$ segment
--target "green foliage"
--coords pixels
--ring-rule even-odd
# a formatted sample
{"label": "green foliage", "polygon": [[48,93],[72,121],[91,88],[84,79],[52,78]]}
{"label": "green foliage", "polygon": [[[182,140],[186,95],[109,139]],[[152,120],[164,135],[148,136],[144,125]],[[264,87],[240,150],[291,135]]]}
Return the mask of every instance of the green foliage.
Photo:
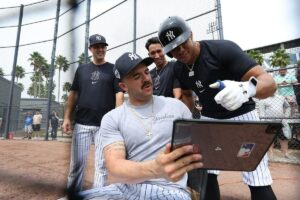
{"label": "green foliage", "polygon": [[63,91],[66,92],[66,95],[67,93],[70,89],[71,87],[71,83],[69,82],[65,82],[63,86]]}
{"label": "green foliage", "polygon": [[28,94],[35,97],[42,97],[45,91],[45,89],[43,83],[44,81],[42,76],[44,76],[46,78],[50,77],[49,76],[49,71],[50,65],[48,64],[46,59],[38,52],[33,52],[28,60],[29,62],[30,60],[30,65],[33,66],[34,70],[34,73],[31,79],[33,82],[27,92],[27,94]]}
{"label": "green foliage", "polygon": [[[16,68],[15,75],[17,79],[16,80],[17,83],[19,78],[22,79],[25,75],[25,71],[23,67],[18,65],[16,65]],[[24,87],[23,88],[24,90]]]}
{"label": "green foliage", "polygon": [[[78,61],[79,65],[85,63],[85,53],[83,53],[81,54],[80,55],[78,58]],[[91,62],[91,60],[92,59],[88,58],[88,62]]]}
{"label": "green foliage", "polygon": [[264,58],[263,60],[263,56],[262,53],[258,50],[249,50],[251,51],[247,52],[248,56],[253,59],[260,65],[262,65]]}
{"label": "green foliage", "polygon": [[58,56],[57,56],[55,61],[56,67],[59,71],[58,78],[58,95],[57,93],[58,100],[59,102],[60,94],[60,81],[61,83],[60,78],[61,77],[60,74],[62,69],[65,73],[69,68],[70,67],[69,62],[67,59],[65,59],[67,58],[61,55]]}
{"label": "green foliage", "polygon": [[283,68],[290,64],[290,58],[288,53],[286,53],[284,49],[277,49],[277,50],[273,52],[273,54],[270,58],[270,62],[273,67],[278,67]]}
{"label": "green foliage", "polygon": [[[48,87],[49,82],[47,81],[44,86],[45,87],[45,91],[42,97],[47,98],[48,98],[48,89],[49,85]],[[55,82],[53,80],[52,85],[51,93],[52,95],[52,100],[56,100],[55,99],[55,95],[53,95],[53,92],[56,86]],[[54,99],[53,98],[54,96]]]}
{"label": "green foliage", "polygon": [[24,90],[24,85],[21,83],[17,83],[17,86],[18,84],[21,88],[21,92],[25,91]]}
{"label": "green foliage", "polygon": [[37,72],[38,72],[42,71],[42,67],[47,64],[47,60],[38,52],[32,52],[34,53],[30,54],[30,58],[27,60],[30,61],[30,65],[34,67],[34,71]]}
{"label": "green foliage", "polygon": [[30,86],[27,91],[27,94],[35,98],[40,98],[44,97],[45,89],[44,85],[41,83],[36,82],[32,82]]}
{"label": "green foliage", "polygon": [[42,76],[44,76],[47,80],[50,76],[50,71],[51,65],[47,63],[44,64],[46,65],[44,65],[40,68],[40,72]]}
{"label": "green foliage", "polygon": [[56,58],[55,63],[56,67],[59,71],[63,70],[65,72],[69,69],[70,65],[69,66],[69,61],[66,59],[67,58],[61,55],[58,55]]}
{"label": "green foliage", "polygon": [[63,85],[63,90],[65,93],[61,98],[65,104],[67,102],[68,94],[69,91],[71,87],[72,86],[70,82],[65,82]]}

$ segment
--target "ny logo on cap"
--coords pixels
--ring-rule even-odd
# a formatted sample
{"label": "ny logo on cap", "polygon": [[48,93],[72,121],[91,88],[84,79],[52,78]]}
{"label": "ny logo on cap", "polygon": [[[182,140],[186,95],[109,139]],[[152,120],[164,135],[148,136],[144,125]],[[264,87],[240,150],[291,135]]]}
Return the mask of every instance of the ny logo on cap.
{"label": "ny logo on cap", "polygon": [[139,57],[138,55],[133,53],[129,53],[128,56],[131,60],[135,60],[140,58]]}
{"label": "ny logo on cap", "polygon": [[96,38],[96,40],[100,40],[101,42],[101,37],[102,36],[98,35],[94,38]]}
{"label": "ny logo on cap", "polygon": [[175,36],[172,30],[168,30],[170,31],[166,32],[166,36],[168,40],[168,41],[172,41],[175,37]]}

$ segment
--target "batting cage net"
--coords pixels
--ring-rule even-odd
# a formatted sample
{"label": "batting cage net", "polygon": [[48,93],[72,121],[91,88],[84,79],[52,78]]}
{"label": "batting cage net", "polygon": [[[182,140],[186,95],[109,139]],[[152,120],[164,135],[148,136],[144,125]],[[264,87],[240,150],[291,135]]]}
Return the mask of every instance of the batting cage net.
{"label": "batting cage net", "polygon": [[[144,0],[106,0],[102,1],[78,0],[44,0],[34,2],[29,4],[0,7],[0,33],[1,37],[0,46],[0,54],[2,58],[0,62],[1,71],[0,82],[0,129],[1,137],[6,137],[9,133],[13,133],[15,137],[24,135],[24,119],[27,114],[33,115],[37,110],[43,115],[40,136],[45,138],[47,127],[47,121],[50,111],[56,110],[62,124],[63,110],[76,69],[80,63],[88,62],[91,58],[87,48],[87,37],[98,32],[105,37],[109,45],[106,60],[113,63],[124,51],[134,51],[143,56],[147,56],[145,45],[146,40],[157,35],[157,31],[160,24],[167,16],[177,15],[187,20],[193,31],[194,40],[217,39],[223,39],[221,8],[220,2],[215,0],[167,0],[163,1],[157,0],[148,1]],[[277,120],[286,119],[291,131],[288,137],[290,148],[295,149],[300,149],[299,136],[299,66],[292,65],[284,72],[278,68],[267,69],[277,81],[283,79],[281,73],[285,73],[288,81],[278,87],[278,94],[273,98],[265,101],[257,100],[257,108],[262,120]],[[13,79],[15,83],[12,96],[11,93],[10,84]],[[284,113],[272,113],[282,109]],[[282,96],[285,102],[281,105],[278,101],[282,101]],[[5,127],[8,121],[10,126]],[[267,56],[273,55],[271,51]],[[265,55],[265,61],[269,60]],[[12,74],[16,75],[12,80]],[[9,120],[7,117],[10,111]]]}

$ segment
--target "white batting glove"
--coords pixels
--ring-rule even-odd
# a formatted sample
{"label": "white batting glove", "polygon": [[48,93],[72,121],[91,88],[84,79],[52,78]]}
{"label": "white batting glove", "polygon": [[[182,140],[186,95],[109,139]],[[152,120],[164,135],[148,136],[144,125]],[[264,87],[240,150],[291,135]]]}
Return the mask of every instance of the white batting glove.
{"label": "white batting glove", "polygon": [[[254,85],[250,82],[249,81],[245,82],[239,82],[227,80],[221,81],[224,85],[224,89],[221,90],[214,98],[217,104],[220,104],[225,108],[230,111],[236,110],[237,109],[242,106],[242,104],[248,101],[250,97],[251,97],[255,96],[256,92],[256,86]],[[211,88],[219,88],[220,84],[217,82],[210,85]]]}

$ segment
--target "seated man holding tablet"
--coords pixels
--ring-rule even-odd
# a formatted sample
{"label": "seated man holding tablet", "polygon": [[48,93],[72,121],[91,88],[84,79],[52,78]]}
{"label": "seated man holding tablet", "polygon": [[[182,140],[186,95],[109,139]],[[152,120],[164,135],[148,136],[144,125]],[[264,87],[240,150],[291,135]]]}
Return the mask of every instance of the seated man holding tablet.
{"label": "seated man holding tablet", "polygon": [[173,122],[176,119],[191,118],[191,113],[187,107],[178,99],[153,95],[153,87],[149,69],[146,67],[154,61],[150,58],[143,59],[135,53],[125,53],[117,59],[114,70],[115,76],[120,80],[119,87],[128,93],[129,99],[117,108],[109,112],[103,117],[100,130],[105,165],[107,171],[106,182],[106,186],[81,192],[80,196],[85,199],[117,200],[122,199],[152,199],[175,200],[173,199],[187,200],[191,200],[191,195],[187,187],[187,172],[203,167],[201,162],[202,156],[198,153],[193,153],[193,149],[191,145],[186,145],[171,152],[170,146]]}

